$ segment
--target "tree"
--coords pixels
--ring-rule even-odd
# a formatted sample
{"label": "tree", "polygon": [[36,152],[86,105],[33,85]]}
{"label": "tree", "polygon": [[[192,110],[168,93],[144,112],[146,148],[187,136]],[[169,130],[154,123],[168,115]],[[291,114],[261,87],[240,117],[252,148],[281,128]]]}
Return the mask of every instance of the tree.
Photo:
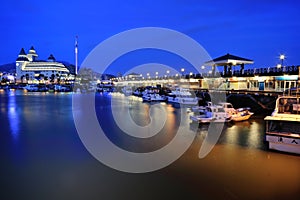
{"label": "tree", "polygon": [[19,78],[21,78],[21,82],[22,84],[24,80],[23,80],[25,76],[23,75]]}
{"label": "tree", "polygon": [[52,82],[53,84],[55,77],[55,75],[53,73],[50,77],[50,82]]}
{"label": "tree", "polygon": [[28,81],[29,79],[29,74],[27,72],[25,75],[26,80]]}

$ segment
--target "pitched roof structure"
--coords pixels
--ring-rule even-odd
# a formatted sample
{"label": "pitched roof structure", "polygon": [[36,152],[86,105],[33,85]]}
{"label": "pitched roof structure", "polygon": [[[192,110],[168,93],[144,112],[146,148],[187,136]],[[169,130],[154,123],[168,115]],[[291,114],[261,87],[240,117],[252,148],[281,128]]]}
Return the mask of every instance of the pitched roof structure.
{"label": "pitched roof structure", "polygon": [[55,61],[56,60],[54,56],[52,55],[54,54],[50,54],[49,58],[48,56],[48,62],[50,60],[51,61]]}
{"label": "pitched roof structure", "polygon": [[25,51],[23,47],[20,51],[19,55],[25,55],[26,57],[27,53],[26,55]]}
{"label": "pitched roof structure", "polygon": [[209,61],[205,62],[205,65],[225,66],[226,65],[235,65],[248,64],[252,64],[255,62],[252,60],[248,59],[233,55],[232,55],[228,53],[227,54],[214,59]]}

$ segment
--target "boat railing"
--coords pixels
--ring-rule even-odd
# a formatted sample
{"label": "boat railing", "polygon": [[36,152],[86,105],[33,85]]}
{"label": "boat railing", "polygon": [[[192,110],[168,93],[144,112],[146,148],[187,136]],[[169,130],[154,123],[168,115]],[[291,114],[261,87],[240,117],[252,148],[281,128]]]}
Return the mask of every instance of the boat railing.
{"label": "boat railing", "polygon": [[300,114],[300,96],[282,96],[278,97],[275,110],[277,110],[277,113],[280,114]]}

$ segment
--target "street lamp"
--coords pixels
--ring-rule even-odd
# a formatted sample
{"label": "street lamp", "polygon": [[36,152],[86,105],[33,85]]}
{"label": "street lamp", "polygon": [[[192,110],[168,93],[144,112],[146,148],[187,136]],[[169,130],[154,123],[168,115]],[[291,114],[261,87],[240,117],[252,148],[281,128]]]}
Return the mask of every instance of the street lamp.
{"label": "street lamp", "polygon": [[166,70],[167,76],[168,76],[170,72],[168,69],[167,72]]}
{"label": "street lamp", "polygon": [[283,54],[281,54],[279,58],[280,58],[281,62],[281,66],[283,66],[283,62],[285,58],[285,55]]}
{"label": "street lamp", "polygon": [[277,67],[278,69],[281,68],[281,64],[277,64]]}
{"label": "street lamp", "polygon": [[185,69],[183,68],[181,68],[182,76],[184,76],[184,73]]}

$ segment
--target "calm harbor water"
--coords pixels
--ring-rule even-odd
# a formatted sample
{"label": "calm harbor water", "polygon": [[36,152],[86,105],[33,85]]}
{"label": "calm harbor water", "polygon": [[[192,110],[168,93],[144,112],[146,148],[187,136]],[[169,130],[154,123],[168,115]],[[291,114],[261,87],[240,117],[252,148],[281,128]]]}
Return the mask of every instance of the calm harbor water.
{"label": "calm harbor water", "polygon": [[[0,182],[1,186],[0,199],[184,199],[297,199],[300,194],[300,156],[282,153],[268,150],[264,141],[264,122],[262,116],[255,116],[249,121],[225,125],[222,133],[217,144],[209,154],[203,159],[198,158],[199,150],[207,132],[207,126],[197,126],[188,123],[184,125],[197,134],[192,145],[182,157],[169,166],[154,172],[142,174],[129,174],[114,170],[100,163],[86,150],[77,133],[74,123],[72,112],[72,93],[25,93],[21,91],[0,91]],[[122,102],[124,97],[111,95],[99,95],[95,96],[97,116],[110,140],[119,146],[130,151],[139,152],[146,152],[159,149],[173,138],[179,125],[180,117],[189,117],[188,109],[181,110],[169,104],[160,104],[165,109],[167,118],[166,123],[160,133],[148,139],[141,139],[133,138],[123,133],[118,127],[112,118],[110,103],[112,98]],[[143,103],[134,98],[129,101],[132,119],[138,124],[145,127],[150,121],[148,114],[152,104]],[[153,113],[153,117],[160,118],[159,113]]]}

